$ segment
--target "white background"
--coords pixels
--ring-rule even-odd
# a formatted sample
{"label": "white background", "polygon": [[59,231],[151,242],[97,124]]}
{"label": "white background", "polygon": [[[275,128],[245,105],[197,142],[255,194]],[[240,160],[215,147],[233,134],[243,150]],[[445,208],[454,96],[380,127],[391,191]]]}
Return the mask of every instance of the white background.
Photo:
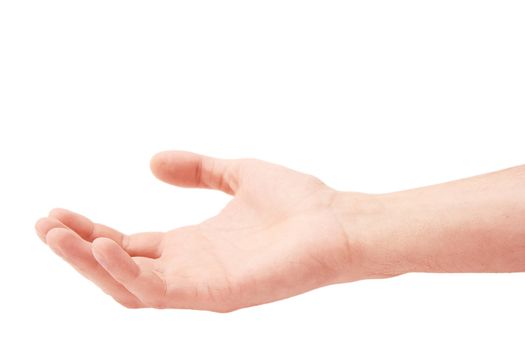
{"label": "white background", "polygon": [[156,181],[148,172],[149,156],[163,149],[182,149],[223,157],[257,157],[316,175],[334,188],[367,192],[386,192],[446,181],[525,163],[525,134],[522,126],[525,114],[525,9],[522,1],[272,1],[55,1],[1,0],[0,5],[0,147],[1,287],[1,348],[109,349],[278,348],[372,349],[377,348],[524,348],[525,274],[445,275],[412,274],[388,280],[365,281],[328,287],[283,301],[227,314],[172,310],[125,310],[49,251],[34,234],[33,222],[54,206],[66,207],[126,232],[167,229],[198,222],[216,213],[228,199],[222,193],[174,188]]}

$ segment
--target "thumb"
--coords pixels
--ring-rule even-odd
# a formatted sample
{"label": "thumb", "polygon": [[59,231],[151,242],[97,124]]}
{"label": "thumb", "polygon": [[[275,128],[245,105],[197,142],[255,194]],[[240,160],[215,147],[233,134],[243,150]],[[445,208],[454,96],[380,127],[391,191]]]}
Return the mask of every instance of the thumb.
{"label": "thumb", "polygon": [[188,152],[180,151],[165,151],[157,154],[152,158],[150,164],[153,174],[159,179],[170,184],[182,187],[197,187],[202,188],[217,189],[232,195],[235,193],[238,187],[238,160],[231,160],[219,159]]}

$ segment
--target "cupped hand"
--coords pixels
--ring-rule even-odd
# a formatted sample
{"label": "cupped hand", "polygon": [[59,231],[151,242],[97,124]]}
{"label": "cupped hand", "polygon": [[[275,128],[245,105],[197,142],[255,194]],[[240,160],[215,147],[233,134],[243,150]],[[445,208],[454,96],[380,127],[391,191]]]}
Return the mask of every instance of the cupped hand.
{"label": "cupped hand", "polygon": [[38,220],[36,227],[39,236],[51,249],[124,306],[132,308],[140,307],[201,309],[224,312],[285,298],[316,288],[348,279],[350,264],[357,256],[347,234],[340,223],[333,207],[337,192],[313,177],[276,165],[253,159],[230,160],[218,159],[181,151],[170,151],[157,154],[151,161],[152,172],[160,179],[175,186],[217,189],[232,195],[232,199],[218,215],[194,226],[177,228],[168,232],[156,232],[125,235],[112,228],[94,223],[83,216],[64,209],[53,209],[48,217]]}

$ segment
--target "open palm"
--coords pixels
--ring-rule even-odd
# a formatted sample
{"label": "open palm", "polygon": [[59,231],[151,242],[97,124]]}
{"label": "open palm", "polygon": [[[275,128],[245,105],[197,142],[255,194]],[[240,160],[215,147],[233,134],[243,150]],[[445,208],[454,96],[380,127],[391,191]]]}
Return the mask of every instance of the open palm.
{"label": "open palm", "polygon": [[128,307],[185,308],[213,310],[222,312],[281,299],[341,280],[347,272],[352,253],[346,236],[331,206],[337,193],[316,178],[276,165],[252,159],[232,160],[217,159],[186,152],[161,152],[152,159],[152,171],[161,180],[178,186],[212,188],[231,194],[233,198],[219,214],[197,225],[179,228],[164,233],[156,232],[125,235],[109,227],[94,223],[81,215],[62,209],[53,209],[48,217],[39,220],[36,225],[38,234],[53,250],[119,302]]}

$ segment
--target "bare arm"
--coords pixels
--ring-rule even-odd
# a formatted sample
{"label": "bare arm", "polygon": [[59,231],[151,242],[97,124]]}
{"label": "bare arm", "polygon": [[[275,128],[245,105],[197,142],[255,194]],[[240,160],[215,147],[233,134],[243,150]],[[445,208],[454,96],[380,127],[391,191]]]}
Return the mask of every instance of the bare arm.
{"label": "bare arm", "polygon": [[[337,204],[341,218],[351,239],[359,241],[363,246],[363,264],[371,275],[379,277],[410,272],[508,272],[525,271],[525,165],[492,173],[432,186],[375,196],[369,196],[356,206],[353,199],[354,195],[340,194]],[[354,234],[355,226],[364,225],[359,234]],[[356,209],[361,215],[355,215]]]}

